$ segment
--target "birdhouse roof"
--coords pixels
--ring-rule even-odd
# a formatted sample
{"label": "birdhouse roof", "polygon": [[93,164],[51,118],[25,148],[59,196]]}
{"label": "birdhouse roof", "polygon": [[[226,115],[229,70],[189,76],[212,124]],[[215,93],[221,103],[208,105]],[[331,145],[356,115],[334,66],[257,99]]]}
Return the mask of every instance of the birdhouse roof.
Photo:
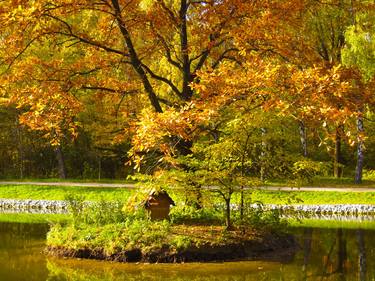
{"label": "birdhouse roof", "polygon": [[175,202],[173,200],[169,195],[164,189],[158,190],[153,189],[149,194],[147,200],[146,198],[146,203],[153,199],[154,200],[161,200],[166,199],[169,203],[171,205],[175,206]]}

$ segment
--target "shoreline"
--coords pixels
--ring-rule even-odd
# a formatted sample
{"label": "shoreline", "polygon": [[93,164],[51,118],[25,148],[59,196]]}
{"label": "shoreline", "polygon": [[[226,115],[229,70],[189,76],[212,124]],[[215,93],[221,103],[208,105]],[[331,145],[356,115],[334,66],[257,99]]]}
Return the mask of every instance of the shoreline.
{"label": "shoreline", "polygon": [[99,248],[93,249],[81,248],[83,249],[70,249],[62,247],[47,246],[44,252],[48,255],[63,258],[72,258],[91,259],[116,262],[139,263],[174,263],[197,262],[223,262],[266,259],[269,260],[285,262],[292,260],[296,252],[300,247],[294,236],[285,234],[281,235],[275,234],[266,234],[258,239],[244,240],[235,243],[231,242],[227,244],[217,245],[192,245],[186,249],[180,250],[173,249],[166,245],[159,249],[155,249],[150,251],[143,251],[138,248],[127,250],[121,250],[111,255],[107,255],[104,250]]}
{"label": "shoreline", "polygon": [[[288,214],[294,213],[301,214],[310,214],[333,215],[354,215],[358,216],[365,215],[375,215],[375,205],[357,204],[331,204],[333,205],[326,204],[302,205],[304,204],[291,205],[264,204],[264,208],[270,210],[279,210],[283,213]],[[5,211],[36,213],[50,213],[62,214],[68,212],[68,202],[61,200],[42,200],[20,199],[4,199],[0,198],[0,211]],[[258,207],[255,203],[252,207]]]}

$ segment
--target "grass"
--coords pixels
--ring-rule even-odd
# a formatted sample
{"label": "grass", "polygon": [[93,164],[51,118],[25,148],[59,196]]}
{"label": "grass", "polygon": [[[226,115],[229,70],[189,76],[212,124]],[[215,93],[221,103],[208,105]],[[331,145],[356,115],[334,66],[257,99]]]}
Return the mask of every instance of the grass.
{"label": "grass", "polygon": [[59,182],[63,183],[67,182],[82,183],[113,183],[128,184],[135,183],[135,181],[130,179],[111,179],[107,178],[99,179],[84,179],[70,178],[66,179],[54,178],[21,178],[23,179],[15,178],[6,178],[4,179],[0,179],[0,181],[9,182],[15,181],[18,182]]}
{"label": "grass", "polygon": [[103,251],[104,255],[108,257],[115,254],[136,249],[140,249],[143,254],[165,250],[167,247],[169,252],[174,253],[178,251],[186,249],[192,246],[208,245],[213,246],[222,246],[234,244],[240,241],[246,241],[258,237],[260,231],[248,231],[244,233],[239,230],[233,231],[226,231],[224,226],[192,225],[173,225],[166,221],[152,221],[145,219],[136,219],[119,223],[114,223],[102,225],[83,224],[79,226],[69,225],[62,227],[58,224],[53,226],[47,236],[47,246],[69,250],[91,249],[93,251]]}
{"label": "grass", "polygon": [[[363,178],[363,182],[360,184],[354,184],[354,177],[343,177],[341,178],[317,176],[313,178],[311,183],[305,183],[300,186],[330,187],[348,187],[352,188],[361,187],[375,188],[375,180],[373,177]],[[0,181],[10,182],[14,181],[21,182],[56,182],[67,183],[71,182],[78,183],[110,183],[133,184],[137,182],[130,179],[106,179],[108,178],[100,179],[80,179],[72,178],[68,179],[52,178],[26,178],[20,179],[16,178],[12,179],[7,178],[5,179],[0,179]],[[271,186],[284,187],[296,185],[289,180],[275,179],[271,179],[264,182],[264,186]]]}
{"label": "grass", "polygon": [[26,223],[47,223],[51,224],[58,223],[64,223],[70,221],[71,219],[69,215],[61,214],[30,214],[22,213],[18,214],[14,213],[8,214],[10,213],[0,213],[0,222],[5,222]]}
{"label": "grass", "polygon": [[[26,185],[0,185],[0,198],[17,199],[64,200],[68,196],[83,196],[85,200],[92,201],[106,200],[110,201],[119,200],[125,202],[134,191],[125,188],[115,187],[97,187],[65,186],[48,186]],[[344,192],[326,191],[322,192],[306,191],[274,191],[256,190],[248,193],[247,198],[250,196],[252,202],[260,201],[266,204],[370,204],[375,205],[375,192]],[[178,191],[171,193],[173,198],[177,202],[184,200]],[[238,194],[233,197],[233,203],[239,202]],[[215,199],[217,202],[219,199]]]}
{"label": "grass", "polygon": [[[318,187],[334,187],[341,188],[339,187],[354,188],[375,188],[375,180],[368,178],[364,178],[362,184],[354,184],[354,178],[350,177],[334,178],[336,177],[321,177],[317,176],[313,178],[311,183],[305,183],[301,185],[301,187],[305,186]],[[285,180],[266,180],[263,186],[274,186],[279,187],[296,186],[291,181]]]}
{"label": "grass", "polygon": [[260,201],[266,204],[366,204],[375,205],[375,189],[374,192],[353,192],[317,191],[318,192],[310,191],[289,191],[285,192],[281,191],[253,191],[251,197],[252,201]]}
{"label": "grass", "polygon": [[289,218],[291,219],[288,219],[289,226],[292,228],[298,228],[302,227],[311,228],[325,228],[330,229],[334,228],[355,229],[371,229],[371,230],[375,229],[375,221],[346,221],[332,220],[310,219],[304,219],[300,220]]}
{"label": "grass", "polygon": [[[285,222],[280,219],[279,215],[274,212],[257,212],[245,213],[246,223],[242,220],[233,220],[233,228],[227,229],[223,224],[223,218],[213,216],[210,212],[218,212],[212,209],[197,215],[200,210],[191,213],[180,207],[175,208],[170,216],[170,220],[156,221],[150,220],[147,212],[142,208],[129,209],[116,202],[100,201],[86,206],[82,200],[75,199],[69,201],[71,213],[71,221],[63,226],[56,224],[52,227],[47,237],[47,244],[53,252],[59,253],[61,249],[68,256],[82,253],[82,249],[87,249],[93,256],[104,257],[113,260],[117,254],[128,252],[140,251],[145,260],[153,260],[152,253],[166,253],[166,257],[193,246],[198,248],[202,245],[212,247],[225,247],[229,245],[236,245],[240,242],[254,239],[256,235],[264,233],[271,233],[285,227]],[[212,219],[217,220],[217,224],[211,224]]]}
{"label": "grass", "polygon": [[129,197],[131,193],[131,190],[125,188],[115,187],[103,187],[57,186],[48,186],[26,185],[0,185],[0,198],[15,199],[27,199],[50,200],[64,200],[68,195],[77,196],[82,196],[86,200],[90,201],[109,200],[109,201],[114,200],[126,201]]}

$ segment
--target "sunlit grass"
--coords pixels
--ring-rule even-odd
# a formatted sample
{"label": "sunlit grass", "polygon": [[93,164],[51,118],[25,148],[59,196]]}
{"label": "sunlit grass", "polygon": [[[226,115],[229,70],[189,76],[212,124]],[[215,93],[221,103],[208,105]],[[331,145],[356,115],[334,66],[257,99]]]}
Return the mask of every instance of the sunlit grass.
{"label": "sunlit grass", "polygon": [[136,182],[130,179],[111,179],[107,178],[99,179],[84,179],[70,178],[66,179],[54,178],[24,178],[20,179],[16,178],[7,178],[5,179],[0,179],[0,181],[9,182],[45,182],[50,183],[48,182],[67,183],[71,182],[78,183],[117,183],[121,184],[134,183]]}
{"label": "sunlit grass", "polygon": [[[106,200],[110,201],[119,200],[125,202],[137,190],[118,187],[96,187],[74,186],[50,186],[28,185],[10,185],[0,185],[0,198],[17,199],[54,200],[64,200],[69,196],[80,196],[89,201],[93,201]],[[368,204],[375,205],[375,192],[360,192],[312,191],[301,191],[297,190],[289,191],[276,191],[256,190],[247,190],[245,193],[245,200],[249,203],[254,203],[259,201],[265,204]],[[177,203],[186,201],[184,197],[184,193],[182,189],[179,190],[171,190],[170,194],[175,201]],[[213,203],[221,202],[221,199],[211,191],[204,190],[204,197]],[[234,193],[232,203],[239,203],[239,193]]]}
{"label": "sunlit grass", "polygon": [[69,195],[77,196],[81,196],[90,201],[97,201],[102,199],[107,200],[117,200],[124,201],[128,199],[131,193],[131,190],[125,188],[115,187],[94,187],[72,186],[50,186],[28,185],[0,185],[0,198],[17,199],[26,199],[49,200],[64,200]]}
{"label": "sunlit grass", "polygon": [[324,192],[318,191],[273,191],[257,190],[250,193],[252,194],[247,196],[254,202],[259,201],[265,204],[366,204],[375,205],[375,192],[347,192],[325,191]]}
{"label": "sunlit grass", "polygon": [[[306,182],[297,186],[304,187],[308,186],[317,187],[335,187],[339,188],[342,187],[351,188],[366,187],[371,188],[375,188],[375,180],[371,179],[364,178],[363,182],[360,184],[354,184],[354,177],[344,177],[340,178],[330,177],[321,177],[317,176],[312,179],[312,182]],[[279,187],[296,186],[294,182],[290,180],[285,180],[272,179],[264,181],[264,186],[275,186]]]}
{"label": "sunlit grass", "polygon": [[39,214],[17,213],[0,213],[0,222],[5,222],[26,223],[47,223],[51,224],[58,223],[63,223],[68,221],[71,219],[69,215],[65,214]]}

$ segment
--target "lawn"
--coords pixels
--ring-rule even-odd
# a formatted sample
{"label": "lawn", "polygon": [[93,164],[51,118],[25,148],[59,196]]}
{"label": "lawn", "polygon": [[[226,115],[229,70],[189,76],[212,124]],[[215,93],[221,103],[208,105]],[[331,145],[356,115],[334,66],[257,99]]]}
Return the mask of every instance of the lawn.
{"label": "lawn", "polygon": [[50,223],[48,224],[61,223],[67,222],[72,218],[67,214],[38,214],[18,213],[0,213],[0,222],[32,223]]}
{"label": "lawn", "polygon": [[131,193],[131,190],[125,188],[117,187],[93,187],[71,186],[50,186],[28,185],[0,185],[0,198],[15,199],[28,199],[51,200],[64,200],[68,196],[81,196],[90,201],[97,201],[102,199],[107,200],[117,200],[126,201],[129,197]]}
{"label": "lawn", "polygon": [[325,191],[263,191],[258,190],[252,192],[251,197],[251,201],[260,201],[266,204],[368,204],[375,205],[375,190],[372,192],[347,192]]}
{"label": "lawn", "polygon": [[[98,201],[102,199],[108,201],[120,200],[125,202],[135,190],[119,187],[95,187],[73,186],[50,186],[28,185],[10,185],[0,185],[0,198],[15,199],[28,199],[51,200],[63,200],[70,196],[82,196],[85,200],[92,201]],[[265,204],[368,204],[375,205],[375,192],[348,192],[324,191],[277,191],[255,190],[248,190],[245,195],[247,202],[255,202],[259,201]],[[184,201],[182,190],[171,191],[171,195],[176,203]],[[206,190],[204,193],[206,198],[210,198],[211,203],[221,202],[221,200],[216,194],[212,200],[212,193]],[[232,203],[239,203],[239,193],[234,193]]]}

